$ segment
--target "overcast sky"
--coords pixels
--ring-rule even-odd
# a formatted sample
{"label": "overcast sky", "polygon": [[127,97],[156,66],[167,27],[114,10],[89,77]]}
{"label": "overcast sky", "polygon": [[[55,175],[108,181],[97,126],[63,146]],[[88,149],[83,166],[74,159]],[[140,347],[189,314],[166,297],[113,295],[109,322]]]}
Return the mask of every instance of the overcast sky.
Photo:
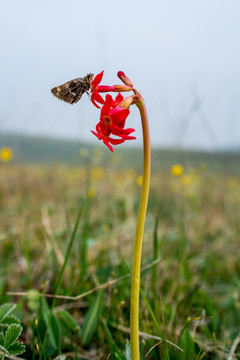
{"label": "overcast sky", "polygon": [[[96,74],[104,70],[104,84],[120,83],[115,73],[120,69],[127,74],[145,98],[148,112],[152,144],[156,146],[180,146],[210,149],[222,149],[240,144],[240,0],[124,0],[120,1],[108,0],[97,1],[65,0],[9,0],[2,2],[0,16],[1,81],[0,92],[0,132],[10,131],[70,138],[93,142],[99,145],[98,141],[90,132],[98,121],[100,113],[91,104],[86,94],[77,105],[70,105],[60,101],[51,95],[50,88],[74,78],[83,76],[90,72]],[[141,143],[140,120],[137,111],[133,109],[128,120],[127,126],[136,128],[137,144]]]}

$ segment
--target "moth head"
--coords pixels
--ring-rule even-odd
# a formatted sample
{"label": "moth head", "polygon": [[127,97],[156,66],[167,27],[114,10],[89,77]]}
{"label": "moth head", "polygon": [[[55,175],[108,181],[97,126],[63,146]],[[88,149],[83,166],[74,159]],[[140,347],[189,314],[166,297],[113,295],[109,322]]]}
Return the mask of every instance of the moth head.
{"label": "moth head", "polygon": [[95,74],[90,73],[88,74],[86,75],[88,76],[86,76],[90,82],[92,82],[94,75]]}

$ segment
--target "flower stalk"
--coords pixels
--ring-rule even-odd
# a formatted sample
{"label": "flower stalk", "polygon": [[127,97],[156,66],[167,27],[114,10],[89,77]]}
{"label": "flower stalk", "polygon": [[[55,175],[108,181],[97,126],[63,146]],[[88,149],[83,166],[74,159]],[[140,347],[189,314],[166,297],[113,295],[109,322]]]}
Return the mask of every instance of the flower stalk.
{"label": "flower stalk", "polygon": [[139,302],[140,280],[141,255],[142,251],[142,243],[148,200],[150,180],[151,162],[150,140],[148,122],[147,114],[145,104],[143,98],[138,94],[136,104],[140,112],[142,125],[143,137],[143,151],[144,155],[143,162],[143,179],[141,197],[139,207],[138,217],[135,237],[133,257],[131,290],[130,311],[130,334],[131,354],[131,358],[135,360],[140,359],[139,340]]}

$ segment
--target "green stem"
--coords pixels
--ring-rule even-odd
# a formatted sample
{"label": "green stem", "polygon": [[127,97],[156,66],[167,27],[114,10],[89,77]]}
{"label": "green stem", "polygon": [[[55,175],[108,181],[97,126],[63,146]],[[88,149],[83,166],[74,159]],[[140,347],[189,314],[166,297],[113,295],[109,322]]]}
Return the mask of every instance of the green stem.
{"label": "green stem", "polygon": [[143,163],[143,179],[141,196],[139,208],[137,225],[136,230],[134,247],[132,271],[131,296],[130,309],[130,332],[131,354],[131,360],[140,360],[139,343],[139,302],[140,280],[140,271],[141,261],[142,243],[143,235],[146,213],[147,207],[149,190],[150,178],[151,162],[150,139],[149,132],[147,115],[144,101],[142,97],[136,92],[135,93],[139,100],[135,103],[139,109],[142,123],[143,139],[144,162]]}

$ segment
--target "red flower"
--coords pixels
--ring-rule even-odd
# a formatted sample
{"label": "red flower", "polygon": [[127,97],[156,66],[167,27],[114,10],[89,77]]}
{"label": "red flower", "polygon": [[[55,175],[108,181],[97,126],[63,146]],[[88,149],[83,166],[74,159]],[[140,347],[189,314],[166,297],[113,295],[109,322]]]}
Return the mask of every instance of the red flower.
{"label": "red flower", "polygon": [[[101,110],[100,120],[96,127],[96,131],[91,131],[99,140],[103,140],[104,144],[113,152],[113,147],[109,144],[116,145],[122,143],[126,140],[137,139],[133,136],[128,135],[135,131],[135,130],[131,128],[124,128],[127,116],[129,115],[130,111],[129,109],[124,107],[124,102],[125,100],[121,94],[119,93],[114,100],[111,95],[107,94],[104,104]],[[114,138],[110,137],[111,134],[116,136],[120,138]]]}
{"label": "red flower", "polygon": [[[100,108],[100,106],[96,103],[104,104],[104,101],[102,97],[99,93],[100,92],[109,92],[130,91],[133,89],[132,85],[129,80],[123,72],[119,72],[119,78],[127,85],[115,85],[111,86],[103,85],[99,85],[102,79],[103,75],[103,70],[102,72],[96,75],[91,84],[91,100],[94,105],[98,108]],[[126,82],[125,78],[126,79],[128,80]]]}

